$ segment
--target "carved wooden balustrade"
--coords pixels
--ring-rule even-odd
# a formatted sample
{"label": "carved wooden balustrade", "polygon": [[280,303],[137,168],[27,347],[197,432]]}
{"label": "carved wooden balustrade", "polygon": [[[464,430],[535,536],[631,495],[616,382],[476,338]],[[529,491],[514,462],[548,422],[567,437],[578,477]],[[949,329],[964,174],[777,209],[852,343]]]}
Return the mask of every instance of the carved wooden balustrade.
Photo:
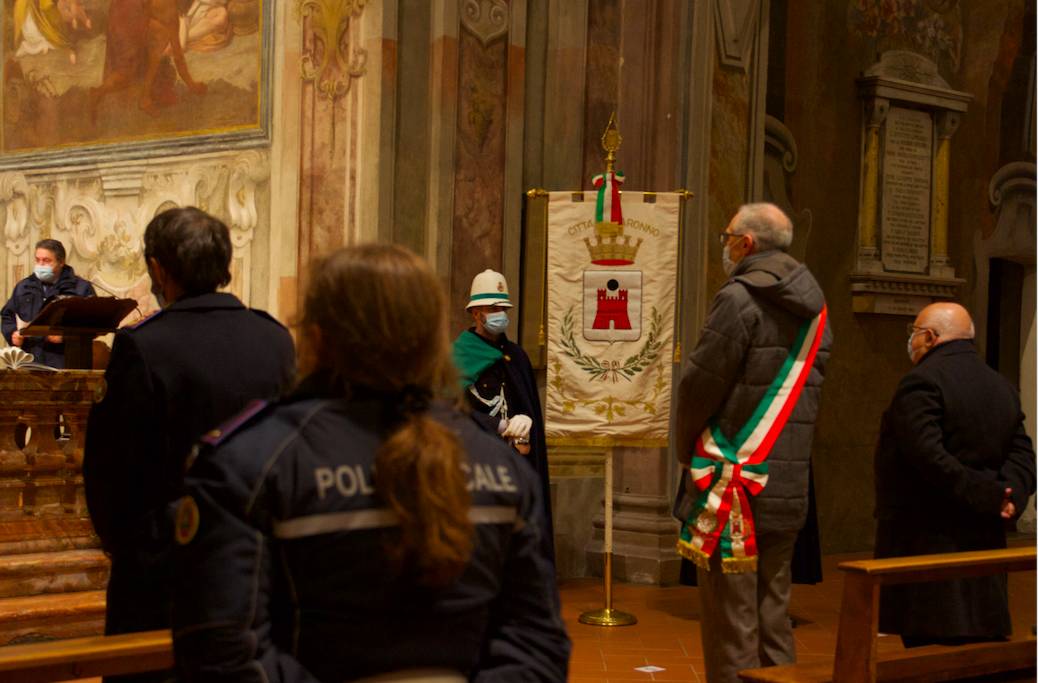
{"label": "carved wooden balustrade", "polygon": [[105,394],[103,371],[45,371],[24,369],[14,370],[0,369],[0,644],[99,634],[103,625],[104,593],[109,568],[88,516],[83,486],[82,465],[87,419],[91,406]]}

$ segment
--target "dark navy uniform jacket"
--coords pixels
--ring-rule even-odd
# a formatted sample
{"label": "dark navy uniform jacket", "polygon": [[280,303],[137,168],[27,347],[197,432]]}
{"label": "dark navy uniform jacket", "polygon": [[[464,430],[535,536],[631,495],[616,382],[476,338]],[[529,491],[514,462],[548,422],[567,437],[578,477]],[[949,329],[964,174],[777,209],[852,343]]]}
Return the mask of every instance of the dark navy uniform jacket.
{"label": "dark navy uniform jacket", "polygon": [[110,362],[105,374],[107,393],[92,409],[88,423],[83,467],[88,510],[104,548],[112,556],[112,576],[109,584],[107,633],[168,627],[168,558],[172,544],[172,504],[181,496],[185,461],[199,437],[244,408],[251,400],[273,398],[289,387],[294,375],[294,350],[289,332],[266,313],[248,309],[230,293],[211,293],[182,299],[132,328],[120,330],[115,336]]}
{"label": "dark navy uniform jacket", "polygon": [[[372,468],[377,448],[399,419],[394,404],[383,397],[338,399],[319,389],[306,389],[288,401],[267,409],[197,458],[187,478],[188,496],[178,513],[177,586],[174,604],[174,641],[178,672],[183,680],[276,681],[344,681],[409,668],[455,669],[476,681],[565,681],[570,644],[558,612],[554,570],[542,547],[540,485],[533,470],[497,438],[484,432],[470,417],[437,405],[432,414],[457,434],[466,452],[476,536],[472,559],[460,578],[442,590],[417,586],[412,576],[394,576],[384,559],[384,543],[392,542],[395,517],[375,493]],[[198,509],[196,533],[187,505]]]}
{"label": "dark navy uniform jacket", "polygon": [[[52,284],[44,283],[33,274],[17,283],[11,297],[0,312],[0,328],[7,343],[12,345],[12,336],[17,328],[17,318],[28,323],[37,316],[43,308],[45,300],[51,297],[60,295],[77,296],[96,296],[95,290],[89,282],[77,276],[71,266],[64,264],[57,280]],[[35,361],[56,368],[64,368],[64,344],[54,344],[41,337],[31,337],[24,340],[21,349],[35,356]]]}

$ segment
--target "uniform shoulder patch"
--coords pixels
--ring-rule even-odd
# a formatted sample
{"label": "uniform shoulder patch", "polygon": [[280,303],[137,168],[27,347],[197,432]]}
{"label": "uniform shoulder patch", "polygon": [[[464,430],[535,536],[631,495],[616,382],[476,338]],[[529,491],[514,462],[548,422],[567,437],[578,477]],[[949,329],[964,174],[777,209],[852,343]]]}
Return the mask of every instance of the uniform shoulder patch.
{"label": "uniform shoulder patch", "polygon": [[180,545],[186,545],[190,543],[197,533],[200,522],[200,515],[198,506],[194,499],[189,495],[181,498],[178,504],[176,512],[174,533],[176,542]]}
{"label": "uniform shoulder patch", "polygon": [[231,435],[238,431],[271,405],[270,401],[254,400],[248,404],[243,410],[236,415],[202,436],[201,440],[204,444],[215,447],[219,445]]}
{"label": "uniform shoulder patch", "polygon": [[161,308],[140,320],[126,327],[125,329],[135,330],[143,326],[152,321],[161,315],[165,309]]}

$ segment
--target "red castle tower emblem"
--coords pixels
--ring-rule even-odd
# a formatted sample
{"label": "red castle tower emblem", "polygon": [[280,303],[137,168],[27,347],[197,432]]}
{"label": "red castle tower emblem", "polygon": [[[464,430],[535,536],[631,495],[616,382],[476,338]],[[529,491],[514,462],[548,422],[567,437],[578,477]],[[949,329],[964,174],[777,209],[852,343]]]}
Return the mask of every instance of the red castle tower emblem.
{"label": "red castle tower emblem", "polygon": [[614,278],[609,280],[605,288],[597,288],[597,304],[596,313],[592,328],[596,330],[628,330],[632,328],[628,312],[628,303],[629,293],[627,289],[621,289],[618,281]]}

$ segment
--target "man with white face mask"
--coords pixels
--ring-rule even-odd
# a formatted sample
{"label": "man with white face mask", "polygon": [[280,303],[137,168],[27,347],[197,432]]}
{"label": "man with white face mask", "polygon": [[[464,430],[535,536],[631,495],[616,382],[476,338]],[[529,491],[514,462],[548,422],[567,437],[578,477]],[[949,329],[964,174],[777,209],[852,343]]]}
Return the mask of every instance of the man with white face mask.
{"label": "man with white face mask", "polygon": [[47,301],[57,296],[96,296],[95,290],[89,282],[77,276],[73,268],[66,263],[66,252],[62,242],[52,239],[44,239],[36,243],[34,273],[17,284],[11,297],[0,313],[2,321],[2,333],[8,344],[20,347],[35,357],[36,362],[60,369],[64,367],[64,344],[61,336],[54,335],[46,337],[25,337],[18,331],[39,314]]}
{"label": "man with white face mask", "polygon": [[540,399],[530,360],[522,348],[507,338],[506,334],[509,323],[508,310],[512,308],[507,283],[501,273],[488,269],[476,275],[472,282],[469,301],[466,307],[472,318],[473,326],[459,335],[453,346],[453,357],[459,372],[461,385],[475,419],[489,431],[495,432],[513,446],[536,470],[542,483],[546,525],[544,546],[550,557],[554,558],[546,443]]}
{"label": "man with white face mask", "polygon": [[794,642],[788,614],[794,543],[808,516],[811,446],[824,372],[831,342],[823,292],[807,268],[785,253],[792,241],[792,223],[773,203],[743,205],[720,236],[724,268],[730,277],[716,293],[698,342],[685,365],[678,388],[674,442],[677,456],[686,473],[674,512],[683,524],[678,551],[697,565],[705,664],[708,683],[737,683],[739,670],[795,662]]}
{"label": "man with white face mask", "polygon": [[[913,366],[900,382],[883,418],[874,462],[877,524],[875,556],[879,558],[1002,548],[1006,546],[1006,523],[1018,518],[1035,489],[1035,455],[1016,388],[983,361],[974,344],[975,329],[968,311],[959,304],[939,301],[924,308],[908,327],[907,352]],[[1012,633],[1005,574],[881,588],[879,626],[883,632],[900,635],[906,647],[934,644],[954,645],[1007,638]]]}

